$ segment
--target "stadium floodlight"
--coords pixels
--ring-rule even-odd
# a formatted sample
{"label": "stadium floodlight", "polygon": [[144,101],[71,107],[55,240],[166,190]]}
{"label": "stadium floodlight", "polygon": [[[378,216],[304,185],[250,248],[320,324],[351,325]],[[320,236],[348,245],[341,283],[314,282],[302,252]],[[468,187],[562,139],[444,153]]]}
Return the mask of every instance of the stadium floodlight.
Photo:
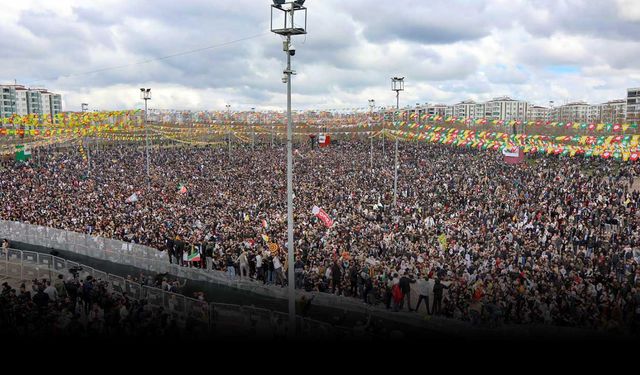
{"label": "stadium floodlight", "polygon": [[[394,127],[395,125],[395,118],[396,114],[399,110],[399,92],[404,90],[404,77],[391,77],[392,85],[392,91],[396,91],[396,99],[397,101],[396,110],[394,113]],[[395,152],[394,175],[394,186],[393,205],[395,209],[397,200],[397,193],[398,159],[398,138],[396,133],[395,146]]]}
{"label": "stadium floodlight", "polygon": [[140,98],[144,100],[148,100],[151,99],[151,89],[149,88],[140,88],[141,94],[140,93]]}
{"label": "stadium floodlight", "polygon": [[[291,67],[291,59],[296,50],[291,41],[292,36],[306,34],[307,14],[307,9],[303,6],[304,0],[297,0],[293,2],[274,0],[274,5],[271,5],[271,19],[270,28],[272,32],[286,38],[283,42],[283,49],[287,58],[287,65],[283,73],[282,82],[287,85],[287,136],[286,140],[287,166],[287,237],[288,283],[288,296],[289,318],[290,327],[289,332],[290,337],[294,337],[296,330],[295,301],[295,275],[293,265],[295,261],[294,254],[294,235],[293,196],[293,160],[292,149],[293,125],[291,105],[291,92],[292,76],[296,74]],[[274,16],[281,21],[276,20],[276,24],[274,28]],[[296,24],[293,19],[301,20]]]}
{"label": "stadium floodlight", "polygon": [[148,113],[147,101],[151,99],[151,88],[140,88],[140,97],[144,100],[145,104],[144,120],[146,151],[146,164],[147,184],[150,185],[150,181],[149,164],[150,164],[149,157],[149,141],[148,134],[147,111]]}

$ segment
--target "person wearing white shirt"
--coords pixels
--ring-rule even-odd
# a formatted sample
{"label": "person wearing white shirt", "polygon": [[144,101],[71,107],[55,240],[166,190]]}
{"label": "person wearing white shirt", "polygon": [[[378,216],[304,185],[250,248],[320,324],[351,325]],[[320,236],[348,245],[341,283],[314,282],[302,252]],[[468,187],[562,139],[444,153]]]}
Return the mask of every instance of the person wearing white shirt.
{"label": "person wearing white shirt", "polygon": [[240,277],[248,277],[249,275],[249,267],[248,262],[247,253],[244,249],[235,261],[238,262],[239,266],[239,273]]}
{"label": "person wearing white shirt", "polygon": [[53,286],[52,286],[50,282],[47,282],[47,286],[44,290],[44,294],[45,293],[49,296],[49,300],[52,301],[52,302],[57,300],[58,294],[57,289]]}
{"label": "person wearing white shirt", "polygon": [[430,310],[429,295],[429,282],[427,277],[419,277],[415,285],[416,290],[419,296],[415,311],[418,312],[420,306],[423,299],[425,301],[426,309],[428,314],[431,314]]}
{"label": "person wearing white shirt", "polygon": [[285,286],[284,282],[284,278],[281,261],[280,260],[278,255],[277,255],[273,258],[274,270],[275,274],[276,272],[276,280],[275,282],[277,286],[278,280],[283,288]]}
{"label": "person wearing white shirt", "polygon": [[263,280],[264,276],[263,274],[262,263],[262,256],[260,252],[258,252],[255,259],[256,261],[256,266],[257,280]]}

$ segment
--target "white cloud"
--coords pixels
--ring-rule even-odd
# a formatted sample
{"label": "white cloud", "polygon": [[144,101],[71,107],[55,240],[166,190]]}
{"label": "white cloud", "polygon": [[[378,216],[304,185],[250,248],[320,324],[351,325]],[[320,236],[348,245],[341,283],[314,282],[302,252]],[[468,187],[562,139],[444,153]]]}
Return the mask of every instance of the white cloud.
{"label": "white cloud", "polygon": [[[298,51],[292,62],[298,74],[294,79],[294,108],[366,107],[369,98],[375,98],[379,106],[396,104],[389,86],[390,76],[406,75],[406,89],[401,96],[402,105],[428,101],[449,103],[466,99],[483,100],[505,94],[543,104],[578,99],[596,102],[624,96],[626,87],[640,86],[640,44],[634,37],[640,33],[640,0],[572,1],[540,0],[429,1],[401,0],[391,3],[360,0],[325,0],[306,3],[309,9],[309,35],[295,38]],[[129,108],[139,104],[138,87],[153,87],[153,105],[161,108],[219,109],[229,102],[236,108],[284,108],[285,98],[281,78],[285,60],[280,38],[269,33],[269,2],[208,0],[101,0],[89,2],[78,0],[27,0],[5,3],[0,14],[0,47],[3,51],[0,81],[30,83],[64,93],[65,109],[76,110],[83,101],[102,109]],[[135,63],[214,44],[219,46],[201,52],[142,64]],[[256,35],[260,37],[226,45],[228,41]],[[122,68],[101,70],[115,65]]]}
{"label": "white cloud", "polygon": [[622,18],[626,20],[633,21],[640,21],[640,2],[636,0],[616,0],[617,5],[618,15]]}

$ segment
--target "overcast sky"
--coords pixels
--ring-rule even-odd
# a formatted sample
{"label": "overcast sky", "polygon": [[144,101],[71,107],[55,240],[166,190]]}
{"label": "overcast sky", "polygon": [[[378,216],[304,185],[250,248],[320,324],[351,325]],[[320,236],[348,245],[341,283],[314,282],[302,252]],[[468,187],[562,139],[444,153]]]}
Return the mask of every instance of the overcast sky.
{"label": "overcast sky", "polygon": [[[354,0],[308,0],[308,35],[293,38],[297,51],[294,58],[293,109],[366,107],[368,98],[376,99],[376,105],[395,105],[395,95],[390,89],[390,76],[406,76],[405,90],[401,95],[401,106],[423,102],[452,104],[464,99],[485,100],[505,95],[542,105],[577,100],[597,103],[626,96],[626,88],[640,86],[640,0],[396,0],[392,1]],[[286,87],[281,81],[285,60],[280,37],[269,32],[270,1],[264,0],[81,0],[0,0],[2,7],[0,14],[0,83],[18,83],[46,88],[63,94],[64,110],[78,110],[82,102],[90,103],[90,109],[140,108],[139,87],[152,87],[151,108],[222,110],[228,102],[235,109],[285,109]],[[206,47],[213,47],[200,52],[144,63],[145,61]]]}

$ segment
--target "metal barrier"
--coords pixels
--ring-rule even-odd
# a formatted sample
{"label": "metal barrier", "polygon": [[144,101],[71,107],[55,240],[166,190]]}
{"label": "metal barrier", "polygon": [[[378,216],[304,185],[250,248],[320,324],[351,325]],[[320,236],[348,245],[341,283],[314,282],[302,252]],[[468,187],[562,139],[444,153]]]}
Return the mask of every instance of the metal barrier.
{"label": "metal barrier", "polygon": [[54,256],[13,249],[7,249],[5,256],[0,259],[0,276],[6,276],[19,280],[52,279],[75,267],[80,267],[79,277],[83,279],[90,275],[96,279],[107,281],[112,291],[122,294],[126,292],[129,297],[136,300],[147,298],[150,305],[157,307],[164,307],[173,314],[185,318],[188,314],[190,318],[194,318],[208,325],[210,313],[208,304],[202,301],[185,297],[178,294],[162,291],[161,289],[142,285],[116,275],[112,275],[78,263]]}
{"label": "metal barrier", "polygon": [[[207,270],[177,266],[169,263],[166,252],[142,245],[52,228],[11,221],[0,220],[0,236],[15,241],[23,242],[35,245],[64,250],[94,258],[106,260],[116,263],[131,265],[145,271],[157,273],[167,272],[175,276],[227,286],[277,298],[286,298],[288,292],[283,288],[271,288],[255,283],[248,282],[238,277],[230,280],[223,271]],[[154,301],[149,303],[155,307],[163,307],[174,313],[185,315],[193,312],[200,301],[160,290],[162,297],[162,305],[159,301],[159,294],[122,278],[54,256],[12,249],[8,249],[0,260],[5,262],[4,267],[0,267],[0,271],[14,278],[23,278],[24,269],[30,267],[22,267],[22,263],[37,266],[35,270],[27,270],[26,275],[35,278],[40,276],[55,277],[63,271],[75,267],[83,267],[83,273],[108,281],[112,290],[121,293],[127,293],[131,298],[140,299],[150,296]],[[220,312],[223,319],[229,319],[241,308],[236,305],[223,306],[218,304],[217,311],[211,309],[206,313],[210,320],[215,313]],[[364,311],[363,305],[340,298],[341,303],[347,303],[353,311]],[[335,302],[330,296],[318,297],[318,302],[331,307]],[[288,322],[286,313],[281,319]],[[248,314],[255,314],[253,310]]]}

